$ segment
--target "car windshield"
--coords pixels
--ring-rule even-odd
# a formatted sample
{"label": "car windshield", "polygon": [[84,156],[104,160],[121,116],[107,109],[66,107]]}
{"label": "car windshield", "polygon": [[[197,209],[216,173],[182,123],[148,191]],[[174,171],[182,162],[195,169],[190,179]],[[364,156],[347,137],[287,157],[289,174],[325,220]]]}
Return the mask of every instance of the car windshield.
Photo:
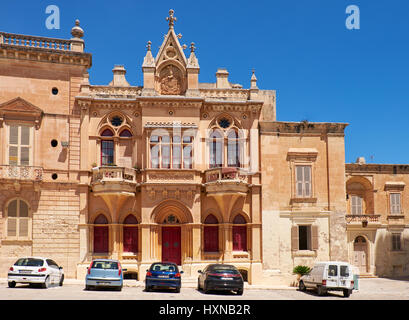
{"label": "car windshield", "polygon": [[27,258],[23,258],[18,260],[17,260],[14,265],[17,266],[26,266],[35,267],[39,267],[43,266],[44,262],[42,259]]}
{"label": "car windshield", "polygon": [[342,265],[344,266],[340,266],[340,272],[341,276],[346,277],[350,276],[349,275],[349,271],[348,266]]}
{"label": "car windshield", "polygon": [[150,270],[152,271],[163,272],[161,271],[172,272],[178,272],[177,266],[176,266],[172,264],[155,264],[151,266]]}
{"label": "car windshield", "polygon": [[238,270],[231,267],[217,266],[210,268],[209,272],[220,273],[237,274],[239,273]]}
{"label": "car windshield", "polygon": [[118,270],[118,262],[104,261],[94,261],[92,265],[92,268],[97,269],[111,269]]}

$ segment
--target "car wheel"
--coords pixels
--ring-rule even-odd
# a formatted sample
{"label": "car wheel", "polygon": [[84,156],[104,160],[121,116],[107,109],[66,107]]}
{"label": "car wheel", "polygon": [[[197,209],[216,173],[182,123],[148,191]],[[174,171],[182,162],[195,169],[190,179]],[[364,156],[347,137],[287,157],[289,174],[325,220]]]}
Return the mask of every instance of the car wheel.
{"label": "car wheel", "polygon": [[199,291],[201,291],[200,282],[198,278],[197,289]]}
{"label": "car wheel", "polygon": [[115,289],[118,291],[122,291],[122,286],[118,287]]}
{"label": "car wheel", "polygon": [[43,283],[42,287],[45,288],[49,288],[50,284],[50,278],[51,277],[47,276],[44,283]]}
{"label": "car wheel", "polygon": [[351,292],[349,289],[343,289],[343,296],[347,298],[350,296]]}
{"label": "car wheel", "polygon": [[299,284],[299,290],[302,291],[306,291],[306,287],[304,283],[302,282],[304,281],[300,281]]}
{"label": "car wheel", "polygon": [[150,292],[151,291],[151,287],[147,286],[145,286],[145,290],[146,292]]}
{"label": "car wheel", "polygon": [[243,288],[241,288],[237,290],[237,295],[241,295],[239,296],[243,295]]}
{"label": "car wheel", "polygon": [[16,284],[16,282],[12,281],[10,282],[8,282],[8,287],[11,288],[15,288]]}
{"label": "car wheel", "polygon": [[179,287],[177,287],[175,291],[176,293],[180,293],[181,288]]}
{"label": "car wheel", "polygon": [[209,291],[209,289],[207,287],[206,282],[204,282],[203,289],[203,290],[206,295]]}
{"label": "car wheel", "polygon": [[90,289],[91,291],[91,286],[87,285],[85,286],[85,290],[89,291]]}
{"label": "car wheel", "polygon": [[64,277],[64,273],[61,277],[59,284],[59,286],[63,286]]}
{"label": "car wheel", "polygon": [[323,296],[325,292],[325,290],[321,287],[323,286],[318,286],[317,288],[317,292],[318,296]]}

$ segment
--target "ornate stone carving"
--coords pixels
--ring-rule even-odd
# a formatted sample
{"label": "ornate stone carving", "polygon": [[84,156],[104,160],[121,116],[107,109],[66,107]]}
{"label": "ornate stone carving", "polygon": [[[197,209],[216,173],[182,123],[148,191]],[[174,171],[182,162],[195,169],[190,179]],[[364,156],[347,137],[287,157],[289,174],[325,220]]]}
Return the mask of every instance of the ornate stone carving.
{"label": "ornate stone carving", "polygon": [[180,70],[176,67],[172,65],[170,65],[161,70],[159,77],[160,91],[161,95],[180,95],[182,92],[182,75]]}

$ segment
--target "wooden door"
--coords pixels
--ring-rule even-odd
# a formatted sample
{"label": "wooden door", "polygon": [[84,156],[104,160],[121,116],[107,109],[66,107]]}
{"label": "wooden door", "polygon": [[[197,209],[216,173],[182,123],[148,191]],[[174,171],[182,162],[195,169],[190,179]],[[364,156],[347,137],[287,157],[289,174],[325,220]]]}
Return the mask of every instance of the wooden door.
{"label": "wooden door", "polygon": [[162,227],[162,262],[173,262],[177,264],[177,265],[181,265],[181,227]]}
{"label": "wooden door", "polygon": [[131,252],[135,253],[138,252],[138,231],[137,227],[124,227],[123,230],[123,251],[126,252]]}
{"label": "wooden door", "polygon": [[233,250],[236,251],[247,251],[247,230],[246,226],[233,226]]}
{"label": "wooden door", "polygon": [[97,253],[108,253],[109,239],[108,227],[101,226],[98,226],[94,227],[94,252]]}
{"label": "wooden door", "polygon": [[360,273],[366,273],[367,271],[367,244],[365,243],[355,243],[354,246],[354,265],[359,268]]}

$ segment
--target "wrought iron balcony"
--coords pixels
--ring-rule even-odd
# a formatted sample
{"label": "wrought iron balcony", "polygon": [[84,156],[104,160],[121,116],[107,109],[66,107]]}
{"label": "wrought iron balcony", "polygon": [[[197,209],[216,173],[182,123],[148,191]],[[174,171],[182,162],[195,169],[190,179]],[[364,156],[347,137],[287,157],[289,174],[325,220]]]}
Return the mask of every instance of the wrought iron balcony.
{"label": "wrought iron balcony", "polygon": [[35,166],[24,166],[4,165],[0,165],[0,177],[3,179],[14,180],[31,181],[35,181],[39,182],[43,180],[43,168]]}

